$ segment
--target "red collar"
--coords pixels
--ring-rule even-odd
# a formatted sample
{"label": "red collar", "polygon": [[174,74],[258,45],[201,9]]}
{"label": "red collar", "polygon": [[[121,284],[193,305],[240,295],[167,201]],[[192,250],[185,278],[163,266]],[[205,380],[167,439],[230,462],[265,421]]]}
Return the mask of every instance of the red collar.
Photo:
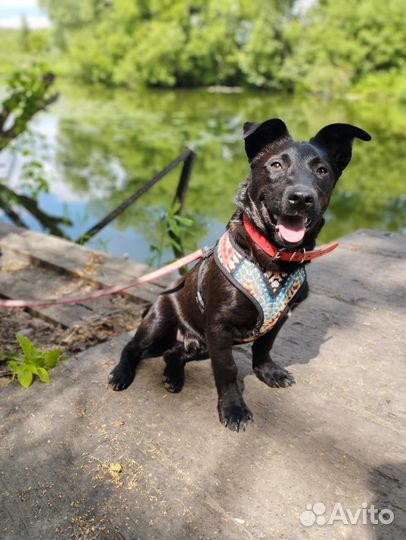
{"label": "red collar", "polygon": [[244,213],[243,220],[245,229],[252,241],[258,246],[274,260],[279,260],[289,262],[297,262],[302,263],[322,256],[332,251],[338,247],[338,241],[319,249],[306,252],[304,249],[295,251],[287,251],[283,248],[279,249],[270,243],[255,227],[246,215]]}

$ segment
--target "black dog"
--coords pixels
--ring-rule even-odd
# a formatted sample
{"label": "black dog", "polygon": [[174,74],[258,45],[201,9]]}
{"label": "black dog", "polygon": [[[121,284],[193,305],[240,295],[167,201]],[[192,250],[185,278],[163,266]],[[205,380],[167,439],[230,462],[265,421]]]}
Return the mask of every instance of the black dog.
{"label": "black dog", "polygon": [[[161,295],[145,315],[135,335],[122,351],[120,361],[110,374],[109,382],[114,390],[123,390],[133,382],[138,363],[144,358],[163,355],[165,361],[164,384],[169,392],[180,392],[184,382],[184,366],[187,361],[211,358],[218,395],[219,420],[232,430],[244,429],[252,414],[246,405],[237,382],[237,369],[232,352],[233,344],[244,341],[253,341],[252,352],[253,369],[257,377],[271,387],[286,387],[294,383],[293,376],[272,360],[269,353],[274,341],[290,310],[306,298],[308,291],[304,267],[313,256],[305,254],[314,248],[317,235],[324,224],[323,215],[327,208],[334,187],[343,170],[351,160],[353,139],[371,140],[370,134],[350,124],[334,124],[326,126],[308,142],[296,142],[292,140],[284,123],[277,118],[258,124],[244,123],[245,147],[252,171],[240,188],[236,201],[237,209],[227,226],[227,232],[215,249],[215,253],[210,253],[181,280],[176,288]],[[255,273],[257,281],[244,285],[244,279],[251,279]],[[253,289],[262,284],[260,290],[253,294]],[[272,303],[262,302],[265,297]]]}

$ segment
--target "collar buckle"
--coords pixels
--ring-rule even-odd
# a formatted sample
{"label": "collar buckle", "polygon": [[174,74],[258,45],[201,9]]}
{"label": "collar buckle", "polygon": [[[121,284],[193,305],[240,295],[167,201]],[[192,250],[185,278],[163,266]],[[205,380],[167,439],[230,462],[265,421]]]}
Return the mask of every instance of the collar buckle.
{"label": "collar buckle", "polygon": [[[297,250],[292,252],[287,260],[287,262],[291,262],[300,254],[302,254],[302,257],[299,263],[300,264],[302,264],[306,259],[306,257],[307,253],[305,248],[300,249],[302,250]],[[284,251],[283,247],[282,249],[278,250],[274,256],[273,256],[272,260],[276,260],[281,259],[282,252]]]}

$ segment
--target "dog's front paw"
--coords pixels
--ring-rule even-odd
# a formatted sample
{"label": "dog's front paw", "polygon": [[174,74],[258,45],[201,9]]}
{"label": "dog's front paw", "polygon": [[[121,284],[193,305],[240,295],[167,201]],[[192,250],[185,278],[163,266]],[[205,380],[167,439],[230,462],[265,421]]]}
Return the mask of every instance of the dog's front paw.
{"label": "dog's front paw", "polygon": [[253,416],[251,412],[245,404],[244,401],[238,402],[234,402],[222,403],[220,400],[218,406],[219,416],[220,422],[226,427],[233,431],[239,432],[241,428],[244,432],[249,421],[253,421]]}
{"label": "dog's front paw", "polygon": [[111,372],[108,378],[108,382],[112,389],[116,391],[120,391],[125,389],[130,386],[134,379],[135,374],[135,370],[131,370],[125,369],[118,364]]}
{"label": "dog's front paw", "polygon": [[273,365],[266,363],[262,364],[262,365],[254,367],[254,371],[256,376],[262,381],[266,384],[271,387],[280,387],[284,388],[295,384],[295,380],[292,374],[287,370],[277,365]]}

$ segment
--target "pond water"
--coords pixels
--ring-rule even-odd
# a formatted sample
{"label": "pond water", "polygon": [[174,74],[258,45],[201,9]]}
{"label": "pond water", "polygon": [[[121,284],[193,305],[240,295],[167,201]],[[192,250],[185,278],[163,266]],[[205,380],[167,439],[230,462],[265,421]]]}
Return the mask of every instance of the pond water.
{"label": "pond water", "polygon": [[[140,187],[188,146],[196,151],[197,157],[184,211],[194,222],[182,236],[186,251],[213,243],[222,232],[234,208],[233,199],[240,183],[246,177],[248,170],[241,134],[243,121],[258,121],[279,116],[285,121],[294,139],[307,140],[326,124],[334,122],[350,122],[372,133],[373,142],[355,141],[352,162],[338,184],[326,217],[327,223],[320,236],[320,243],[335,239],[361,228],[399,230],[404,227],[404,189],[405,167],[404,120],[402,106],[389,102],[373,102],[365,100],[327,101],[314,97],[296,97],[272,95],[268,93],[211,93],[206,90],[150,90],[142,92],[113,91],[62,85],[60,101],[47,112],[39,114],[32,126],[33,132],[45,135],[48,148],[42,158],[52,191],[39,197],[39,206],[49,214],[68,217],[73,224],[60,227],[69,238],[75,239]],[[93,238],[87,245],[120,256],[126,255],[137,261],[151,261],[150,245],[160,246],[163,261],[173,258],[162,224],[162,215],[170,209],[180,172],[180,167],[152,189],[116,220]],[[20,214],[30,228],[43,231],[41,224],[24,210]],[[0,173],[9,166],[10,154],[3,152]],[[12,183],[17,178],[20,168],[18,163],[14,169]]]}

